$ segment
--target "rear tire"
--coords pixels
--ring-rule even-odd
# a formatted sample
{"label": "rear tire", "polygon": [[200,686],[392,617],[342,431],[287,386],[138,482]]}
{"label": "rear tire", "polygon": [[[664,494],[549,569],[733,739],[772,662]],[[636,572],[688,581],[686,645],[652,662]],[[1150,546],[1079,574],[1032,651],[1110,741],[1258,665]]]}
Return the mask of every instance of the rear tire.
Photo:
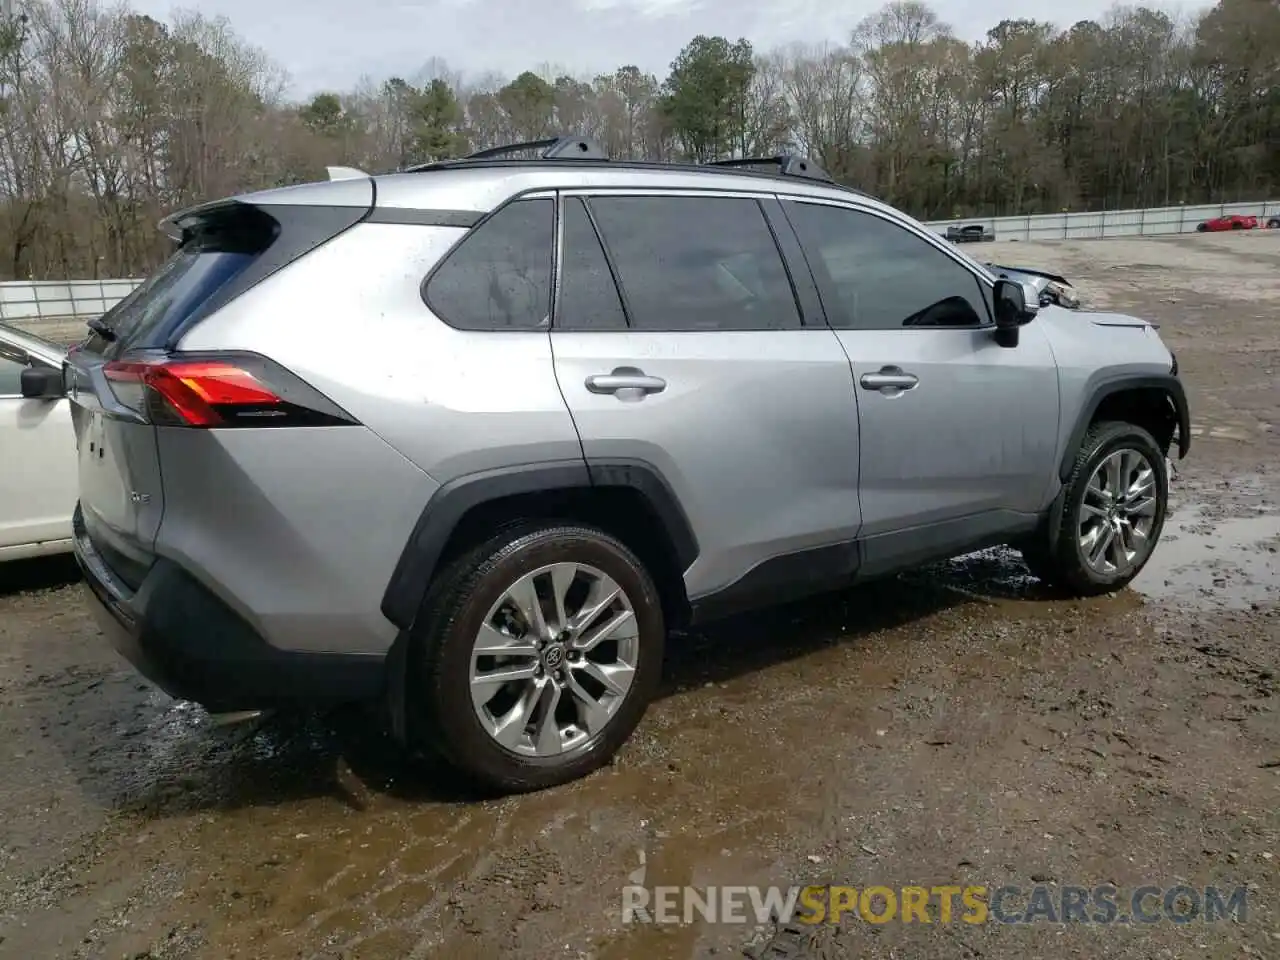
{"label": "rear tire", "polygon": [[1116,591],[1127,585],[1142,569],[1157,544],[1167,512],[1168,476],[1164,453],[1146,429],[1125,422],[1104,422],[1094,425],[1085,436],[1069,478],[1062,490],[1063,506],[1055,543],[1047,524],[1020,549],[1031,572],[1040,579],[1077,596],[1092,596]]}
{"label": "rear tire", "polygon": [[[438,756],[479,785],[504,793],[533,791],[576,780],[608,762],[637,727],[656,691],[661,673],[665,632],[661,601],[651,576],[632,552],[616,538],[592,527],[537,522],[507,528],[453,562],[434,584],[411,642],[406,698],[413,744]],[[588,612],[613,596],[594,616]]]}

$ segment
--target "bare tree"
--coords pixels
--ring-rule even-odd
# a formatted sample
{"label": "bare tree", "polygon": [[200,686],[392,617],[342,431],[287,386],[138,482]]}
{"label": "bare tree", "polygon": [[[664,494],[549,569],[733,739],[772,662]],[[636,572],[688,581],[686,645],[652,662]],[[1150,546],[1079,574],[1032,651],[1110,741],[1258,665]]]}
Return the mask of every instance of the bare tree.
{"label": "bare tree", "polygon": [[858,23],[845,42],[753,53],[749,44],[722,37],[694,37],[664,80],[630,65],[588,79],[552,63],[465,78],[441,57],[428,56],[411,76],[364,77],[348,91],[320,91],[303,104],[285,100],[286,75],[265,53],[244,42],[227,20],[181,11],[165,22],[134,14],[115,0],[13,0],[13,16],[0,15],[0,277],[41,278],[139,274],[152,268],[169,248],[153,227],[166,212],[211,198],[323,176],[323,166],[342,162],[381,172],[478,148],[572,130],[598,138],[613,157],[664,160],[798,149],[818,160],[834,177],[880,195],[922,217],[1270,198],[1280,189],[1280,4],[1274,0],[1220,0],[1210,9],[1178,19],[1144,6],[1118,6],[1102,19],[1062,26],[1028,19],[995,23],[980,43],[965,43],[922,0],[895,0]]}
{"label": "bare tree", "polygon": [[755,69],[747,89],[742,138],[744,156],[769,156],[788,151],[796,139],[790,101],[787,95],[787,81],[785,60],[780,54],[756,57],[754,63]]}
{"label": "bare tree", "polygon": [[792,46],[781,55],[784,88],[790,106],[796,140],[806,153],[818,159],[832,170],[840,164],[841,153],[863,140],[866,95],[861,59],[848,48],[825,44],[816,47]]}

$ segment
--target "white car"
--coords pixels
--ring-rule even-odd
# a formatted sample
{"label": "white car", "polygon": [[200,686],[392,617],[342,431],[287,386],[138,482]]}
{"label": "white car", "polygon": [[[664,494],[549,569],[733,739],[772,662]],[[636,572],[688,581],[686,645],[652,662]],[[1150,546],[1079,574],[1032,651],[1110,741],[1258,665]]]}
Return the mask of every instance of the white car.
{"label": "white car", "polygon": [[78,492],[76,449],[68,399],[64,395],[62,366],[66,348],[0,322],[0,549],[0,561],[69,552],[72,548],[71,523]]}

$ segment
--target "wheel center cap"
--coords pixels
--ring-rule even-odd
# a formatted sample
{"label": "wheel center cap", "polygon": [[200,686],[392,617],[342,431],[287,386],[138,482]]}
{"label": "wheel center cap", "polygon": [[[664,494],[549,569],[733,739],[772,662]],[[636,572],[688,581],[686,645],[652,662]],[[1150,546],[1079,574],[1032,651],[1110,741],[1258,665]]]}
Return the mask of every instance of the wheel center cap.
{"label": "wheel center cap", "polygon": [[559,643],[554,643],[547,646],[542,655],[544,667],[549,670],[554,670],[561,666],[565,658],[565,649],[563,644]]}

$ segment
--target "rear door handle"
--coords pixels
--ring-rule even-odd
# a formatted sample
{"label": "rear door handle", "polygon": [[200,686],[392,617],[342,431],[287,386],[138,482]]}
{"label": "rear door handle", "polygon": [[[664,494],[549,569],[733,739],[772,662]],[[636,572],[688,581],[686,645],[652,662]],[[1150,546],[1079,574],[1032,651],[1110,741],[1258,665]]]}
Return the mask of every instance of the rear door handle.
{"label": "rear door handle", "polygon": [[618,367],[608,374],[599,374],[588,376],[584,382],[588,391],[594,394],[612,394],[622,399],[639,399],[646,395],[661,392],[666,388],[666,381],[659,377],[646,375],[642,370],[630,367]]}
{"label": "rear door handle", "polygon": [[859,382],[864,389],[880,391],[903,390],[909,390],[915,387],[919,381],[917,376],[903,371],[900,367],[890,365],[882,367],[877,373],[869,373],[862,375]]}

